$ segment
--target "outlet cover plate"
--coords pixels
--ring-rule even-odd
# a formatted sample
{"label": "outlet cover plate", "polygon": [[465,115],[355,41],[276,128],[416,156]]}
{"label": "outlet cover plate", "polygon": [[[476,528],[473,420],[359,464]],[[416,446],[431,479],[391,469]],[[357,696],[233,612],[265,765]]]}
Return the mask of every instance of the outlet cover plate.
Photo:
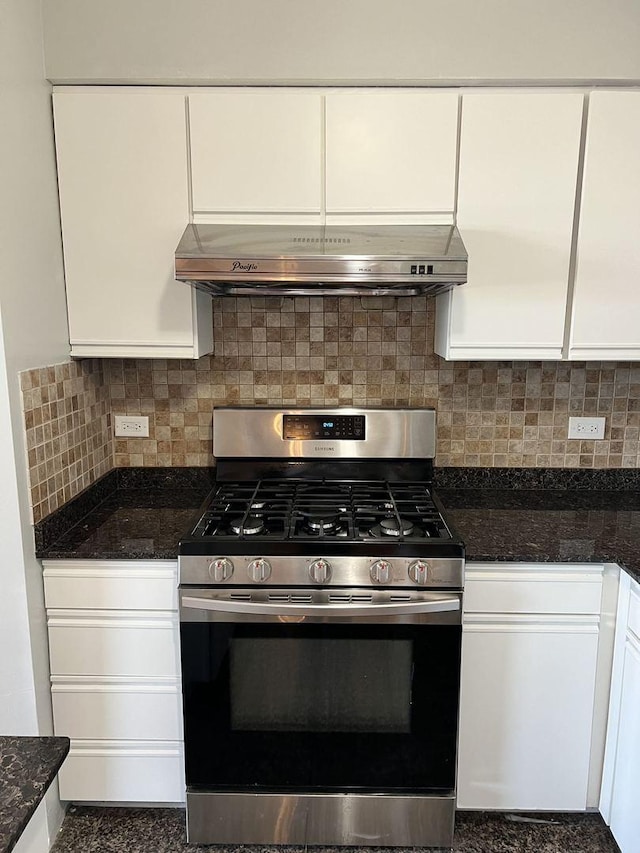
{"label": "outlet cover plate", "polygon": [[569,417],[569,423],[568,438],[571,439],[597,440],[604,439],[606,417]]}
{"label": "outlet cover plate", "polygon": [[148,416],[129,416],[115,415],[115,437],[137,437],[141,438],[149,436],[149,420]]}

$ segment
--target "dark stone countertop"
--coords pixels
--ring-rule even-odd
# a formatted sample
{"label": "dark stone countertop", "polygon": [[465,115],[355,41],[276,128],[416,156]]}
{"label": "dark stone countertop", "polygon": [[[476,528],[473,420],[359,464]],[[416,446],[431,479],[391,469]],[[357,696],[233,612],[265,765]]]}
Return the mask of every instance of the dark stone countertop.
{"label": "dark stone countertop", "polygon": [[[435,471],[436,489],[450,519],[465,543],[468,561],[573,562],[616,562],[640,581],[640,469],[580,470],[546,469],[442,469]],[[215,481],[214,469],[140,469],[116,469],[36,527],[37,555],[46,559],[176,559],[179,539],[189,531]]]}
{"label": "dark stone countertop", "polygon": [[213,472],[209,469],[188,469],[124,469],[111,472],[77,498],[36,526],[36,555],[42,559],[176,559],[179,540],[198,519],[200,510],[213,485]]}
{"label": "dark stone countertop", "polygon": [[487,488],[483,489],[438,489],[438,495],[447,511],[447,516],[465,541],[467,561],[564,562],[603,562],[618,563],[635,579],[640,581],[640,491],[605,491],[518,489],[508,490]]}
{"label": "dark stone countertop", "polygon": [[83,519],[48,547],[38,552],[39,557],[49,559],[99,559],[103,560],[160,559],[177,559],[178,542],[197,518],[199,509],[206,495],[185,490],[164,494],[154,494],[139,489],[114,493]]}
{"label": "dark stone countertop", "polygon": [[67,737],[26,737],[0,736],[0,853],[9,853],[14,847],[62,764],[69,750],[70,742]]}

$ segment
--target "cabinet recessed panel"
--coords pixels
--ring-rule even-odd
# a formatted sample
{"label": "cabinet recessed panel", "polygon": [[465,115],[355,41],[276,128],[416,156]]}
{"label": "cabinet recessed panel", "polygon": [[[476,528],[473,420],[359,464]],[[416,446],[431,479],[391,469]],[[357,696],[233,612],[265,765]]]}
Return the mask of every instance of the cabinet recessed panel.
{"label": "cabinet recessed panel", "polygon": [[[454,204],[458,96],[454,93],[378,92],[337,93],[328,95],[326,101],[326,201],[328,213],[452,213]],[[442,222],[451,221],[443,215]]]}
{"label": "cabinet recessed panel", "polygon": [[321,208],[322,186],[321,182],[322,98],[315,92],[250,92],[233,91],[189,95],[193,207],[195,213],[260,214],[294,213],[319,214]]}
{"label": "cabinet recessed panel", "polygon": [[595,626],[591,631],[541,617],[539,626],[497,616],[493,620],[464,626],[463,647],[458,784],[458,807],[467,809],[562,810],[584,810],[586,806],[598,637]]}

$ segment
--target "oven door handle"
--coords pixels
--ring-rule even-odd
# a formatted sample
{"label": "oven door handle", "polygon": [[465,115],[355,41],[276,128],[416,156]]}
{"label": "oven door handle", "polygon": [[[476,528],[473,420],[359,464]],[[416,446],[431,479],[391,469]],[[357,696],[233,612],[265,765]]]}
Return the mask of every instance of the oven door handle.
{"label": "oven door handle", "polygon": [[182,608],[226,613],[276,617],[301,616],[332,618],[349,617],[401,616],[405,615],[450,612],[461,611],[461,596],[440,596],[424,600],[360,604],[328,603],[324,604],[309,604],[220,599],[207,597],[198,597],[182,594],[181,602]]}

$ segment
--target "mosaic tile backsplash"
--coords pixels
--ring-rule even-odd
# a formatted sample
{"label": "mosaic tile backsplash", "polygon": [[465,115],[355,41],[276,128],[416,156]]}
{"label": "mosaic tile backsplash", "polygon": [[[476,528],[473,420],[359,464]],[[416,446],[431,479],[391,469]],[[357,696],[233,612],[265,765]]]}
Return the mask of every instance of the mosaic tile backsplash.
{"label": "mosaic tile backsplash", "polygon": [[[84,448],[94,456],[85,465],[89,477],[112,447],[114,466],[210,466],[213,405],[434,406],[437,410],[438,435],[437,466],[556,467],[640,467],[640,363],[448,362],[433,353],[435,302],[422,297],[402,298],[311,298],[245,297],[217,299],[214,304],[214,354],[194,361],[134,360],[106,359],[101,362],[77,362],[72,367],[95,384],[94,411],[85,411],[85,422],[92,427],[95,447],[80,443],[80,463],[84,465]],[[148,439],[111,439],[111,414],[147,414],[151,420]],[[567,440],[569,415],[606,416],[605,441]],[[47,499],[49,486],[43,487],[41,466],[33,474],[31,483],[41,487],[38,504]],[[98,399],[105,402],[105,414],[95,411]]]}
{"label": "mosaic tile backsplash", "polygon": [[101,360],[88,359],[22,372],[20,376],[25,426],[31,501],[35,523],[61,506],[112,468],[114,447],[108,391]]}

